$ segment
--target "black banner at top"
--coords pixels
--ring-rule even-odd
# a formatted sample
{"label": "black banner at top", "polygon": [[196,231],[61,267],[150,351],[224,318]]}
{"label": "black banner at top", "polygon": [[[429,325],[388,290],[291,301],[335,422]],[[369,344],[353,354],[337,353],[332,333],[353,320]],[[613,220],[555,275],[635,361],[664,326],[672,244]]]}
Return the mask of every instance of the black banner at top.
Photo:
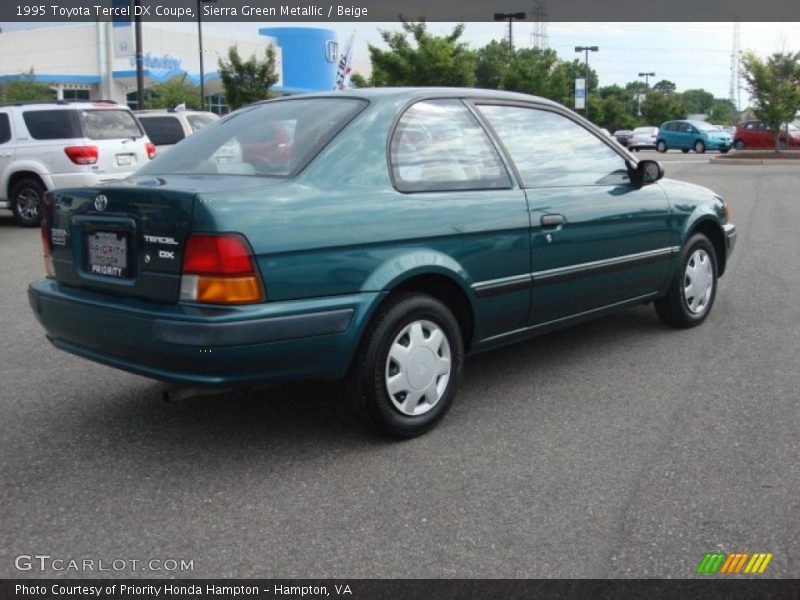
{"label": "black banner at top", "polygon": [[[525,20],[532,20],[531,0],[442,0],[435,2],[428,0],[129,0],[6,0],[0,3],[0,21],[35,22],[70,22],[103,21],[132,19],[137,14],[145,21],[189,22],[199,19],[220,22],[391,22],[401,18],[451,22],[492,22],[496,13],[525,13]],[[537,15],[551,22],[733,22],[800,21],[800,3],[796,0],[660,0],[544,0]]]}

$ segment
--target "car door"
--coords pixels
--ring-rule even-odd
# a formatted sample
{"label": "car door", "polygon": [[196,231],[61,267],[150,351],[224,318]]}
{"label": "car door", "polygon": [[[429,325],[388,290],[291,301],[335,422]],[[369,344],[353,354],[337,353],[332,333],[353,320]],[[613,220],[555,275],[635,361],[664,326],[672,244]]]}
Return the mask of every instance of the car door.
{"label": "car door", "polygon": [[532,299],[528,325],[537,326],[634,300],[649,298],[664,286],[669,275],[668,262],[675,252],[670,225],[671,213],[669,202],[661,187],[655,184],[638,187],[630,183],[627,157],[574,117],[549,106],[477,103],[478,109],[490,124],[512,160],[527,196],[531,223]]}
{"label": "car door", "polygon": [[7,111],[0,109],[0,199],[5,199],[7,192],[7,180],[9,167],[14,159],[14,147],[12,141],[11,117]]}

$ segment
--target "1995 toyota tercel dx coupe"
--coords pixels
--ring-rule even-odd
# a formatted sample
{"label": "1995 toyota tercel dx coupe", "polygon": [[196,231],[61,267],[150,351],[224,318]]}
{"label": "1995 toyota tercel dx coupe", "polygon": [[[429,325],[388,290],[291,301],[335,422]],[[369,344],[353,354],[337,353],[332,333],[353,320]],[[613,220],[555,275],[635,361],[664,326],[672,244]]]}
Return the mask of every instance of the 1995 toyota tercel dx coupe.
{"label": "1995 toyota tercel dx coupe", "polygon": [[[471,89],[381,89],[307,95],[267,101],[245,107],[198,132],[121,183],[55,191],[46,198],[42,231],[47,277],[29,286],[30,305],[56,347],[95,361],[180,386],[234,389],[298,379],[345,379],[357,415],[368,424],[396,437],[413,437],[433,427],[452,404],[466,355],[652,300],[663,321],[686,329],[707,318],[736,236],[725,201],[705,188],[665,179],[657,161],[637,160],[591,124],[558,104],[528,95]],[[276,129],[286,133],[281,144],[273,143]]]}

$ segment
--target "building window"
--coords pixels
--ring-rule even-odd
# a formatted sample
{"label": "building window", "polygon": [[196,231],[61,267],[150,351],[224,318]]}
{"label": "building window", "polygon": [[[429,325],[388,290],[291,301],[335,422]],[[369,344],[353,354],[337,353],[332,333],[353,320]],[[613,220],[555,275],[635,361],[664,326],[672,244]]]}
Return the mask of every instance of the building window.
{"label": "building window", "polygon": [[206,109],[218,115],[227,114],[230,110],[225,98],[223,94],[206,95]]}
{"label": "building window", "polygon": [[90,94],[89,90],[73,89],[63,89],[63,100],[86,101],[90,101]]}

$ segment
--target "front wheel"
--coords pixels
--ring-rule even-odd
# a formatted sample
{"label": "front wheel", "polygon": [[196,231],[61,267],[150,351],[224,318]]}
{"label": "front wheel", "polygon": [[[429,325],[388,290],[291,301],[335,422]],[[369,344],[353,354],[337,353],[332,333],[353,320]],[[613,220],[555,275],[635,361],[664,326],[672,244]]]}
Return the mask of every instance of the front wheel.
{"label": "front wheel", "polygon": [[17,222],[21,225],[27,227],[32,227],[37,226],[40,222],[45,189],[43,185],[35,179],[23,179],[15,184],[12,188],[10,194],[10,198],[12,206],[12,211]]}
{"label": "front wheel", "polygon": [[706,147],[703,141],[699,140],[697,140],[694,145],[694,148],[693,146],[695,152],[700,154],[705,153],[706,149]]}
{"label": "front wheel", "polygon": [[403,294],[390,299],[375,317],[366,332],[348,376],[348,393],[356,415],[361,423],[396,438],[410,438],[422,434],[436,425],[452,404],[461,375],[463,360],[463,339],[458,323],[450,310],[438,300],[423,294]]}
{"label": "front wheel", "polygon": [[717,284],[717,259],[713,246],[704,234],[695,234],[688,241],[684,248],[680,267],[673,280],[669,290],[665,296],[655,301],[655,307],[658,315],[663,322],[678,328],[688,328],[696,326],[703,322],[708,315],[715,299]]}
{"label": "front wheel", "polygon": [[656,150],[661,153],[665,153],[667,150],[667,145],[665,141],[663,140],[659,140],[656,145]]}

